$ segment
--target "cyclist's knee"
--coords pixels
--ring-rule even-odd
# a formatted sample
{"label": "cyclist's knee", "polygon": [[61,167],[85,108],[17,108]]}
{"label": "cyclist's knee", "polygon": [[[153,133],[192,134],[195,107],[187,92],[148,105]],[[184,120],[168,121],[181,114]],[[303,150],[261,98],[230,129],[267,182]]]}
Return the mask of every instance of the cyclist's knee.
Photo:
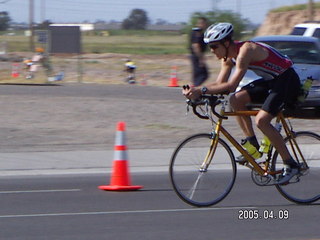
{"label": "cyclist's knee", "polygon": [[250,101],[250,98],[246,91],[242,91],[235,93],[231,95],[229,100],[230,102],[230,104],[234,110],[237,110],[246,109],[246,103],[247,105]]}
{"label": "cyclist's knee", "polygon": [[262,130],[268,127],[269,125],[270,127],[270,123],[272,119],[269,115],[262,114],[258,114],[255,119],[256,126],[261,130]]}
{"label": "cyclist's knee", "polygon": [[255,119],[255,123],[256,125],[260,130],[263,129],[266,124],[266,122],[263,118],[259,118],[258,115]]}

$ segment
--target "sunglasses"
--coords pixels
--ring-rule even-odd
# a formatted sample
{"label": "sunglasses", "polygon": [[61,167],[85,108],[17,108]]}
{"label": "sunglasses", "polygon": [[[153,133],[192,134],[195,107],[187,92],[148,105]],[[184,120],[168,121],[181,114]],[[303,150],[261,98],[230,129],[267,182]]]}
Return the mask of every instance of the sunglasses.
{"label": "sunglasses", "polygon": [[210,44],[209,47],[214,50],[218,48],[219,48],[219,44]]}

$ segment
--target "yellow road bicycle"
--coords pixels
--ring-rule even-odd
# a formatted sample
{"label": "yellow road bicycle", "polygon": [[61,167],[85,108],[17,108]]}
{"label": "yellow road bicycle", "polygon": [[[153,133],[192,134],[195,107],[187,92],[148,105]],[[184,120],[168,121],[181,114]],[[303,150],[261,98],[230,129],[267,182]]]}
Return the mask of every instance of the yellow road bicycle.
{"label": "yellow road bicycle", "polygon": [[203,119],[210,119],[212,124],[212,129],[211,133],[201,133],[190,136],[181,142],[177,147],[172,155],[169,169],[171,182],[176,193],[182,200],[191,205],[199,207],[207,207],[216,204],[225,198],[230,192],[235,182],[237,171],[237,167],[233,151],[237,150],[245,157],[246,161],[245,166],[251,169],[251,177],[254,183],[260,186],[275,186],[282,196],[290,201],[301,204],[308,204],[316,201],[320,199],[320,135],[309,131],[301,131],[295,132],[290,121],[290,117],[285,116],[285,112],[280,112],[276,118],[276,123],[281,124],[285,142],[291,154],[300,165],[300,173],[293,177],[287,185],[277,185],[277,181],[282,172],[283,167],[283,162],[277,151],[271,145],[268,152],[261,158],[256,160],[245,150],[223,126],[223,122],[232,116],[255,116],[258,112],[257,110],[239,111],[236,112],[226,111],[227,101],[223,96],[217,96],[209,95],[203,97],[199,100],[195,101],[187,100],[188,107],[192,107],[194,114]]}

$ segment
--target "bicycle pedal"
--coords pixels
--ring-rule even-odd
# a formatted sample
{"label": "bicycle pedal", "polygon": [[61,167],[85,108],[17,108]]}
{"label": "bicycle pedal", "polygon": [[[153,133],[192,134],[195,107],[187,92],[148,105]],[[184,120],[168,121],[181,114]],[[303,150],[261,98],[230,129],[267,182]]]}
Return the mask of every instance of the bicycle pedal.
{"label": "bicycle pedal", "polygon": [[241,165],[245,166],[250,163],[242,156],[240,156],[236,158],[235,161],[237,163]]}
{"label": "bicycle pedal", "polygon": [[247,166],[248,165],[248,161],[236,161],[237,163],[243,166]]}
{"label": "bicycle pedal", "polygon": [[293,179],[290,179],[294,181],[289,181],[289,183],[295,183],[300,182],[300,176],[302,175],[298,174],[300,175],[296,175],[295,179],[291,178]]}

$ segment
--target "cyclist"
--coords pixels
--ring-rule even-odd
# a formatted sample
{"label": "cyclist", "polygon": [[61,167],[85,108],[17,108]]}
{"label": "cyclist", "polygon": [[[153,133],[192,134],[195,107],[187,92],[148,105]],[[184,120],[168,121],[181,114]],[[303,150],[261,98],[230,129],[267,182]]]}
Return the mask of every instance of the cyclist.
{"label": "cyclist", "polygon": [[[205,32],[204,41],[209,45],[211,52],[215,54],[217,58],[221,60],[221,69],[216,81],[205,86],[191,88],[182,90],[183,94],[188,98],[193,99],[197,99],[203,94],[215,94],[229,92],[233,92],[230,98],[230,104],[235,111],[247,110],[247,104],[251,102],[258,103],[262,103],[262,107],[256,116],[255,121],[257,126],[270,140],[283,159],[284,164],[284,168],[280,178],[278,180],[277,184],[287,184],[292,177],[299,173],[299,167],[290,154],[286,146],[280,133],[272,126],[271,121],[285,106],[289,106],[294,104],[300,92],[300,81],[298,76],[292,67],[293,64],[291,60],[266,44],[249,41],[238,42],[233,40],[233,26],[229,23],[219,23],[210,26]],[[246,116],[236,118],[247,139],[258,151],[259,145],[253,129],[251,118]],[[240,91],[234,92],[248,69],[252,70],[262,78],[244,86]],[[235,72],[231,75],[231,69],[235,67]]]}
{"label": "cyclist", "polygon": [[127,58],[125,65],[125,67],[124,72],[125,70],[128,74],[127,78],[126,79],[127,82],[131,84],[134,84],[135,82],[135,74],[136,66],[134,62],[132,60],[128,59]]}
{"label": "cyclist", "polygon": [[26,66],[27,72],[26,79],[32,79],[37,71],[40,65],[41,66],[43,64],[44,56],[44,49],[40,47],[36,47],[38,48],[35,48],[36,54],[30,59],[26,59],[24,62]]}

